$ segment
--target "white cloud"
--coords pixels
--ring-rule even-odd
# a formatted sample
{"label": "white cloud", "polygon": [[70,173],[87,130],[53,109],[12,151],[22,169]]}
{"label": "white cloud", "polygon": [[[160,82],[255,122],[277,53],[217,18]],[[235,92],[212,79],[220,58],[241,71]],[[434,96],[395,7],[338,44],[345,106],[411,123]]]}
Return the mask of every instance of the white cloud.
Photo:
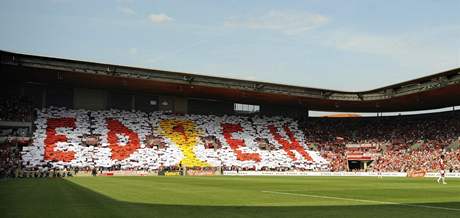
{"label": "white cloud", "polygon": [[261,16],[244,18],[230,18],[225,21],[224,25],[228,27],[239,27],[253,29],[263,29],[281,32],[285,34],[292,35],[299,34],[307,31],[324,25],[329,22],[329,18],[323,15],[319,14],[303,12],[291,11],[271,11]]}
{"label": "white cloud", "polygon": [[152,14],[148,15],[148,19],[152,22],[156,24],[166,23],[174,20],[174,19],[165,14],[161,13],[162,14]]}
{"label": "white cloud", "polygon": [[128,15],[133,15],[137,13],[131,8],[127,7],[126,7],[119,7],[118,10],[122,13]]}

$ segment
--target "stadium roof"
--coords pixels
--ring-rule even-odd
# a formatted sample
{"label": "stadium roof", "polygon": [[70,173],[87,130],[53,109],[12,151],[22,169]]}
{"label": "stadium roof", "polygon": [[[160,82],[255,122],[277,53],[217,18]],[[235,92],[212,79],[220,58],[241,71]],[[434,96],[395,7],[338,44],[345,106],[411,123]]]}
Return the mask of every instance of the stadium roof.
{"label": "stadium roof", "polygon": [[1,70],[4,81],[13,82],[22,82],[46,84],[64,84],[79,87],[120,89],[138,92],[144,92],[209,99],[217,99],[242,103],[263,104],[272,104],[296,106],[306,106],[309,110],[326,111],[355,112],[388,112],[424,110],[460,105],[460,68],[455,69],[400,83],[367,91],[353,92],[314,88],[217,77],[193,74],[106,64],[39,56],[0,51]]}

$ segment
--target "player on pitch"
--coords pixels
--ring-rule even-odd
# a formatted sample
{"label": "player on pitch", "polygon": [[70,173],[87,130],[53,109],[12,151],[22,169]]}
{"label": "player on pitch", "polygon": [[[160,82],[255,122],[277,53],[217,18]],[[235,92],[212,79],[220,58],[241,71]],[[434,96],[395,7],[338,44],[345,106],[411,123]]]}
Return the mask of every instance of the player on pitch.
{"label": "player on pitch", "polygon": [[445,156],[443,155],[441,155],[441,157],[439,161],[439,164],[440,174],[437,180],[437,181],[439,184],[442,180],[442,184],[448,184],[445,181]]}

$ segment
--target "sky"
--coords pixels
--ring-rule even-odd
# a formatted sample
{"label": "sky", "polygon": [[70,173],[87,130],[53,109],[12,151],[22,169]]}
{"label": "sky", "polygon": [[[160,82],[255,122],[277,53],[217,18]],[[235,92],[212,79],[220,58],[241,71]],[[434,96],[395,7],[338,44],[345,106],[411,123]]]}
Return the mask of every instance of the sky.
{"label": "sky", "polygon": [[360,91],[372,89],[460,67],[460,1],[456,0],[304,0],[281,1],[277,0],[228,0],[224,1],[208,0],[97,0],[1,0],[0,5],[0,50],[113,64],[269,82],[302,86],[350,91]]}

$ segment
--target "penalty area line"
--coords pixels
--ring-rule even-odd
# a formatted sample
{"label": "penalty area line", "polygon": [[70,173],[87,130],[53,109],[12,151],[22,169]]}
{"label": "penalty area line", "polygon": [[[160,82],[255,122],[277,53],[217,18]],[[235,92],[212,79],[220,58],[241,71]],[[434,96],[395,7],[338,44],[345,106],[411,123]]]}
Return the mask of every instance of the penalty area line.
{"label": "penalty area line", "polygon": [[283,195],[295,196],[306,197],[314,198],[329,199],[336,200],[351,201],[365,203],[381,204],[396,205],[411,207],[423,208],[432,209],[444,210],[455,211],[460,211],[460,209],[458,208],[452,208],[435,206],[423,205],[411,204],[392,202],[385,201],[367,200],[365,199],[347,198],[330,196],[320,195],[303,194],[297,193],[282,192],[274,191],[260,191],[263,193],[267,193]]}

